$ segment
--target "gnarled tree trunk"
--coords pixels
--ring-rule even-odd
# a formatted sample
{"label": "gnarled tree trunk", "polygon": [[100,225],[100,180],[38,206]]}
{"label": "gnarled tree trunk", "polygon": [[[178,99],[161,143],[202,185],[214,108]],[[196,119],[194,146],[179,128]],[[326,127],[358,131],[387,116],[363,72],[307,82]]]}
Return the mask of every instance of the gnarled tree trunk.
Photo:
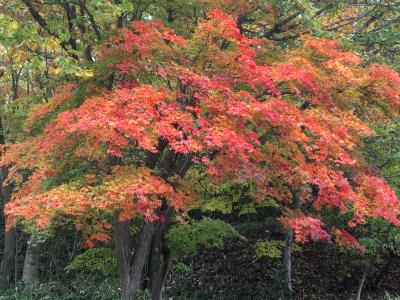
{"label": "gnarled tree trunk", "polygon": [[120,221],[116,220],[114,227],[117,252],[117,258],[122,290],[122,300],[132,300],[136,292],[141,288],[144,270],[146,264],[150,253],[151,243],[155,228],[155,222],[145,222],[142,227],[139,233],[137,243],[134,248],[134,252],[132,254],[132,240],[130,232],[131,222],[127,221]]}

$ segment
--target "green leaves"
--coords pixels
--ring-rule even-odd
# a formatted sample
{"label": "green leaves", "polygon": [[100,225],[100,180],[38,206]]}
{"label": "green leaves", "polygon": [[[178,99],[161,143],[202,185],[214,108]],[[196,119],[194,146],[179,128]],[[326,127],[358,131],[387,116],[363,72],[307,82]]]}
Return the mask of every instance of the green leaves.
{"label": "green leaves", "polygon": [[131,12],[132,12],[134,8],[133,4],[129,1],[127,0],[123,0],[121,4],[119,5],[119,9],[120,8],[122,13]]}
{"label": "green leaves", "polygon": [[74,259],[65,269],[68,272],[75,271],[79,271],[103,275],[105,277],[117,277],[117,264],[115,250],[110,248],[93,248],[86,250],[83,254],[77,255]]}
{"label": "green leaves", "polygon": [[259,242],[258,240],[255,246],[255,260],[256,260],[262,257],[275,258],[281,258],[282,254],[282,250],[284,246],[285,242],[281,240],[274,240],[264,241],[260,240]]}
{"label": "green leaves", "polygon": [[[278,259],[282,257],[282,253],[283,249],[285,246],[285,242],[282,240],[260,240],[256,242],[255,247],[255,251],[254,260],[257,260],[263,257],[266,257],[272,259]],[[300,246],[296,244],[293,244],[292,247],[293,247],[292,251],[295,252],[302,250]]]}
{"label": "green leaves", "polygon": [[172,227],[168,233],[167,237],[171,250],[173,258],[177,260],[185,254],[195,254],[200,247],[203,246],[207,248],[222,248],[224,245],[223,238],[237,238],[241,235],[229,224],[217,219],[204,218],[199,221],[193,221],[187,224],[177,224]]}

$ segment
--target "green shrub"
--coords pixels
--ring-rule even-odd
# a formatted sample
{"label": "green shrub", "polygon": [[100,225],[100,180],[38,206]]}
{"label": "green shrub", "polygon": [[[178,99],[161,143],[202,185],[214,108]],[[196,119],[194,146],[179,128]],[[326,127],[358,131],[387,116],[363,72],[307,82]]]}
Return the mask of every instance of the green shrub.
{"label": "green shrub", "polygon": [[72,262],[66,267],[66,272],[75,271],[80,271],[86,273],[92,273],[99,274],[105,277],[117,277],[117,267],[116,254],[114,249],[108,248],[93,248],[87,250],[83,253],[76,256]]}

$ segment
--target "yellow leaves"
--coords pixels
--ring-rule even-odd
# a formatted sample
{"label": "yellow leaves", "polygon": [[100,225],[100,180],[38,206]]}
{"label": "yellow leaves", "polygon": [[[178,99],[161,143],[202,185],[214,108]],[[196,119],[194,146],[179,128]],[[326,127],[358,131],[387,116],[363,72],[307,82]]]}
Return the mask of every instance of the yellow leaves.
{"label": "yellow leaves", "polygon": [[53,37],[49,37],[45,39],[44,43],[41,44],[42,48],[48,50],[58,50],[60,47],[61,42],[60,41],[58,38]]}
{"label": "yellow leaves", "polygon": [[54,67],[50,67],[49,69],[49,73],[52,75],[58,75],[62,70],[62,68],[58,67],[52,68]]}
{"label": "yellow leaves", "polygon": [[257,260],[263,257],[266,257],[274,259],[280,258],[282,255],[282,249],[284,248],[285,242],[280,240],[258,240],[255,245],[255,251],[254,260]]}
{"label": "yellow leaves", "polygon": [[26,60],[26,56],[27,57],[25,52],[21,50],[17,49],[10,49],[8,52],[9,57],[11,58],[14,65],[16,65],[20,64]]}
{"label": "yellow leaves", "polygon": [[77,71],[74,75],[81,78],[89,78],[94,76],[94,75],[93,71],[88,69],[84,69],[84,70]]}
{"label": "yellow leaves", "polygon": [[[254,261],[255,261],[263,257],[267,257],[271,259],[277,259],[281,258],[282,254],[282,251],[285,245],[285,242],[281,240],[258,240],[255,245],[255,250]],[[301,247],[297,244],[293,244],[292,247],[293,247],[292,251],[297,252],[301,250]]]}
{"label": "yellow leaves", "polygon": [[10,31],[14,31],[19,28],[18,22],[14,20],[10,22],[8,22],[8,30]]}

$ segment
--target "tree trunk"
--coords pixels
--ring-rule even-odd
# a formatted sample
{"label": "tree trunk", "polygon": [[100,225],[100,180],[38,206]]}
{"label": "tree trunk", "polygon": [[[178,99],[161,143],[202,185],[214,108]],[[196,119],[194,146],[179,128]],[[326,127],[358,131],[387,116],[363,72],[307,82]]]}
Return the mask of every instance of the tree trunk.
{"label": "tree trunk", "polygon": [[171,216],[172,216],[173,210],[169,205],[164,210],[163,215],[165,216],[165,220],[162,222],[157,222],[157,225],[155,233],[153,237],[151,253],[150,261],[149,266],[149,275],[151,286],[152,300],[158,300],[162,299],[162,293],[164,289],[165,280],[170,267],[171,261],[170,253],[169,248],[165,239],[165,234],[169,228]]}
{"label": "tree trunk", "polygon": [[[4,248],[2,260],[0,266],[0,291],[3,292],[8,286],[11,275],[15,265],[16,265],[15,257],[16,247],[16,239],[15,232],[14,228],[10,228],[6,229],[7,223],[7,218],[4,214],[4,224],[5,228],[4,241]],[[8,169],[4,167],[0,169],[0,191],[3,208],[10,201],[13,188],[11,184],[4,185],[8,174]],[[20,68],[19,72],[15,71],[12,72],[12,92],[13,90],[12,99],[15,100],[19,97],[19,77],[21,73],[23,68]],[[0,118],[0,144],[5,146],[6,138],[4,124],[2,116]]]}
{"label": "tree trunk", "polygon": [[131,223],[128,221],[116,221],[114,228],[115,232],[115,237],[117,252],[118,265],[122,290],[122,300],[132,300],[136,292],[141,288],[144,268],[148,260],[152,238],[155,228],[155,222],[145,222],[140,231],[134,253],[132,256],[131,249],[132,242],[131,240],[130,231]]}
{"label": "tree trunk", "polygon": [[[173,210],[164,198],[162,207],[158,213],[164,215],[165,221],[161,223],[157,221],[144,223],[139,233],[136,245],[134,247],[135,250],[132,255],[132,239],[130,233],[130,227],[131,225],[129,221],[121,222],[118,219],[118,212],[115,213],[115,223],[114,227],[117,252],[117,256],[122,290],[122,300],[131,300],[137,291],[144,286],[144,280],[151,279],[150,286],[152,290],[153,299],[160,299],[162,291],[170,263],[169,250],[164,238],[165,234],[168,229],[169,223]],[[158,164],[160,169],[159,173],[162,178],[166,178],[175,175],[184,177],[192,162],[192,155],[184,156],[169,150],[161,159],[159,155],[149,155],[147,164],[150,168],[154,168]],[[159,153],[162,153],[167,144],[160,140],[159,147]],[[144,269],[147,264],[150,268],[150,272]],[[145,274],[150,275],[149,278],[144,278]]]}
{"label": "tree trunk", "polygon": [[[292,246],[294,237],[294,233],[292,229],[287,229],[285,233],[285,246],[283,256],[284,256],[283,261],[284,274],[283,283],[283,293],[284,299],[292,299],[293,294],[292,283]],[[300,210],[301,204],[297,191],[292,191],[293,196],[292,203],[293,210]]]}
{"label": "tree trunk", "polygon": [[169,254],[169,250],[168,253],[163,254],[162,256],[162,260],[160,263],[159,268],[157,272],[153,274],[152,281],[151,280],[152,286],[152,300],[160,300],[162,299],[165,283],[171,264],[171,258]]}
{"label": "tree trunk", "polygon": [[27,287],[31,286],[34,283],[38,281],[39,260],[40,252],[40,243],[37,237],[32,234],[29,239],[25,257],[23,269],[22,280]]}
{"label": "tree trunk", "polygon": [[118,214],[115,214],[116,222],[115,220],[114,229],[115,239],[117,254],[117,258],[118,266],[120,281],[122,289],[122,299],[129,299],[128,288],[130,281],[130,265],[132,257],[131,252],[131,238],[130,234],[131,222],[129,221],[118,221]]}
{"label": "tree trunk", "polygon": [[0,291],[3,292],[8,286],[9,281],[11,277],[14,266],[15,250],[15,243],[16,241],[15,236],[15,232],[13,228],[6,231],[5,232],[4,250],[0,268]]}
{"label": "tree trunk", "polygon": [[162,293],[162,284],[160,276],[162,276],[162,271],[164,263],[163,259],[162,248],[162,242],[160,232],[160,228],[158,228],[153,238],[151,254],[149,265],[149,271],[150,285],[152,297],[153,300],[160,300]]}
{"label": "tree trunk", "polygon": [[[0,266],[0,291],[4,291],[8,286],[9,281],[14,267],[15,253],[15,247],[16,241],[14,228],[10,228],[7,230],[5,230],[4,241],[4,248],[2,260]],[[7,176],[7,168],[0,168],[0,188],[1,196],[3,207],[10,200],[12,188],[10,185],[3,186]],[[5,141],[3,132],[2,121],[0,117],[0,144],[4,144]],[[4,223],[6,227],[8,217],[4,216]]]}
{"label": "tree trunk", "polygon": [[292,229],[288,229],[285,233],[285,243],[283,263],[284,273],[283,291],[284,295],[284,299],[291,299],[293,294],[291,277],[292,269],[292,258],[291,260],[292,248],[293,238],[294,234]]}
{"label": "tree trunk", "polygon": [[368,264],[364,270],[360,281],[358,287],[355,298],[355,300],[359,300],[361,299],[361,295],[362,291],[366,278],[367,275],[371,265],[369,262]]}
{"label": "tree trunk", "polygon": [[144,267],[148,261],[148,257],[149,257],[152,238],[155,228],[155,222],[146,222],[143,227],[140,233],[138,243],[135,249],[131,271],[131,277],[130,288],[132,291],[132,295],[139,290],[142,284],[143,272]]}

